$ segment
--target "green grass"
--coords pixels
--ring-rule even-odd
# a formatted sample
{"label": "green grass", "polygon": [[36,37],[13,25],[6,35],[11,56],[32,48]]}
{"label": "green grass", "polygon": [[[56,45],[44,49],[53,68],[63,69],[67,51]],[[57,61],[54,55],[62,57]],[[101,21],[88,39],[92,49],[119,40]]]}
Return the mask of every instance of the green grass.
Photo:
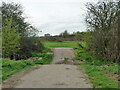
{"label": "green grass", "polygon": [[[32,57],[36,57],[36,61],[35,59],[34,62],[33,62],[29,60],[17,60],[19,61],[11,60],[7,60],[3,58],[0,59],[0,63],[2,60],[2,80],[4,80],[8,78],[10,76],[23,70],[25,70],[29,69],[33,66],[35,65],[39,65],[50,64],[52,60],[52,56],[54,55],[43,53],[34,53],[33,52]],[[51,51],[47,49],[48,50],[44,52],[50,51],[51,53]],[[42,57],[42,58],[40,61],[39,58]]]}
{"label": "green grass", "polygon": [[84,62],[80,65],[83,65],[85,67],[86,71],[87,75],[88,73],[89,80],[90,78],[92,85],[93,83],[93,88],[118,88],[118,83],[117,83],[113,80],[109,79],[111,78],[107,76],[105,72],[106,71],[102,71],[94,65],[90,65],[90,63]]}
{"label": "green grass", "polygon": [[113,73],[114,74],[119,74],[118,69],[119,68],[118,64],[114,63],[114,64],[109,65],[111,66],[102,66],[102,68]]}
{"label": "green grass", "polygon": [[[76,55],[76,59],[82,61],[82,65],[81,63],[80,65],[84,66],[86,70],[86,74],[88,74],[89,80],[90,78],[92,85],[93,83],[93,88],[118,88],[118,83],[117,83],[112,79],[106,75],[106,71],[100,69],[99,67],[106,68],[107,71],[111,71],[113,73],[117,73],[118,75],[118,64],[115,63],[113,64],[106,62],[103,61],[98,58],[93,57],[92,53],[90,52],[86,52],[85,50],[81,49],[79,49]],[[106,66],[106,65],[111,65],[107,67]]]}
{"label": "green grass", "polygon": [[43,65],[46,64],[50,64],[52,60],[53,56],[52,54],[40,53],[33,53],[33,55],[31,56],[36,57],[42,57],[42,60],[37,59],[35,60],[35,64],[39,64]]}
{"label": "green grass", "polygon": [[32,55],[32,57],[43,57],[47,54],[45,53],[33,52]]}
{"label": "green grass", "polygon": [[[81,49],[81,50],[78,51],[76,56],[76,60],[85,61],[91,65],[95,65],[103,68],[103,69],[107,69],[105,70],[110,71],[114,74],[114,73],[118,74],[118,64],[114,63],[111,63],[103,61],[101,59],[93,57],[92,53],[90,52],[86,52],[86,51]],[[109,65],[109,66],[108,67],[108,65]]]}
{"label": "green grass", "polygon": [[44,53],[49,52],[53,52],[51,49],[46,47],[47,48],[43,48],[45,49],[41,52]]}
{"label": "green grass", "polygon": [[78,48],[78,43],[81,41],[65,41],[61,42],[49,41],[42,41],[42,42],[44,46],[49,48],[52,47],[57,47],[55,48],[60,47],[67,47],[74,48]]}
{"label": "green grass", "polygon": [[2,58],[2,59],[0,59],[1,60],[2,60],[2,78],[3,80],[7,79],[7,78],[15,73],[19,72],[19,71],[28,69],[32,67],[33,65],[34,67],[34,63],[30,61],[26,60],[13,61],[15,60],[9,61],[7,60]]}

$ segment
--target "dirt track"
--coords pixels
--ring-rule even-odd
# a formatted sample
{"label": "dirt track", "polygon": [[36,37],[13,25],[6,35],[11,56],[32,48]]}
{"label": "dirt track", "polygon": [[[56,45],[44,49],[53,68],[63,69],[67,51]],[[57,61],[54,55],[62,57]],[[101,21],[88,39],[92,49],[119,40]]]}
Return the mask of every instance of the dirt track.
{"label": "dirt track", "polygon": [[[64,61],[64,58],[69,58],[67,59],[72,60],[74,57],[73,49],[69,48],[55,48],[54,51],[54,55],[53,62],[49,65],[38,66],[36,67],[38,68],[29,70],[30,71],[24,71],[23,74],[21,74],[22,72],[13,76],[12,76],[8,79],[4,81],[3,86],[5,88],[91,88],[92,86],[86,78],[86,75],[81,71],[77,69],[79,68],[75,65],[59,64],[59,63]],[[26,72],[27,72],[29,73],[27,74]],[[34,66],[33,68],[35,68]],[[25,72],[26,74],[24,74]]]}

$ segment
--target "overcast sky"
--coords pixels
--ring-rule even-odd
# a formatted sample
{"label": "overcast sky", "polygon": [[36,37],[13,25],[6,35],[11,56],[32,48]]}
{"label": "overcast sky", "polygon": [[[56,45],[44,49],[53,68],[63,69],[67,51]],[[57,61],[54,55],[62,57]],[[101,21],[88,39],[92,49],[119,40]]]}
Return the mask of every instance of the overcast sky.
{"label": "overcast sky", "polygon": [[15,2],[21,4],[24,9],[24,16],[27,17],[26,21],[29,22],[37,28],[37,29],[42,31],[43,32],[39,33],[40,36],[46,34],[46,33],[50,33],[52,35],[56,35],[64,31],[64,30],[68,30],[69,34],[70,33],[78,31],[86,31],[86,25],[84,19],[85,19],[85,15],[86,11],[85,4],[87,2],[95,2],[98,0],[4,0],[2,1],[9,2]]}

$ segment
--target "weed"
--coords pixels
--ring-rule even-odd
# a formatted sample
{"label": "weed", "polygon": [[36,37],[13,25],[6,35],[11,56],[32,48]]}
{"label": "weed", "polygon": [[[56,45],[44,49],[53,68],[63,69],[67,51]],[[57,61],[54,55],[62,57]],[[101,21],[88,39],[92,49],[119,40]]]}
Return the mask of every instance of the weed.
{"label": "weed", "polygon": [[64,58],[64,62],[66,65],[69,58]]}

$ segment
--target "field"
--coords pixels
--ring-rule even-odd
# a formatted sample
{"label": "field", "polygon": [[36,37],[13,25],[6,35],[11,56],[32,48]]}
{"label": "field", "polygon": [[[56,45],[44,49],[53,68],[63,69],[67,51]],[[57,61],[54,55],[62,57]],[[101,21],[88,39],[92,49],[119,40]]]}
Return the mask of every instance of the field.
{"label": "field", "polygon": [[56,47],[54,48],[60,47],[64,47],[77,48],[79,47],[78,44],[79,43],[82,41],[65,41],[61,42],[47,41],[42,41],[42,42],[45,47],[50,47],[48,48],[52,47]]}

